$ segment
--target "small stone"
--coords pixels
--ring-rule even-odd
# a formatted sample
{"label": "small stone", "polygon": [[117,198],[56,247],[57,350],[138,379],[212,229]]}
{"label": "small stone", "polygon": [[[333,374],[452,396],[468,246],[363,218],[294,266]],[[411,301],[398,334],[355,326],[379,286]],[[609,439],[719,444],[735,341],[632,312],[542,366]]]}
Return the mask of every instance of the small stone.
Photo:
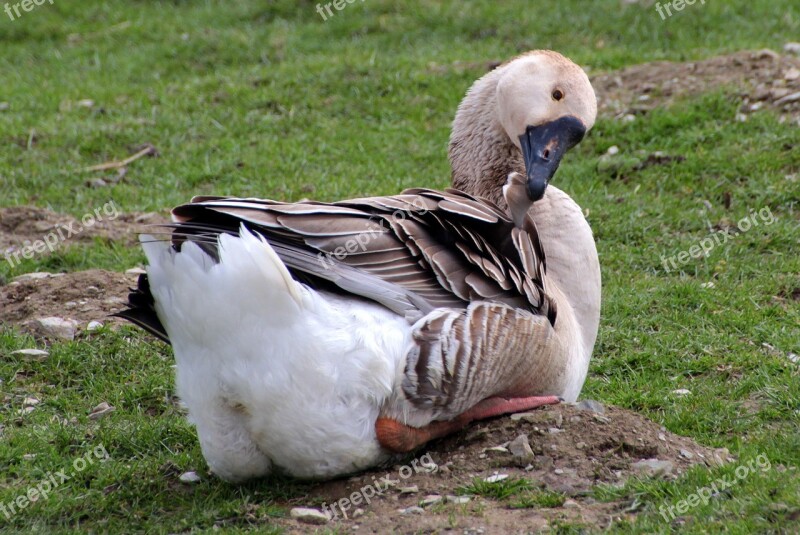
{"label": "small stone", "polygon": [[674,470],[673,462],[655,459],[648,459],[646,460],[642,460],[632,464],[632,468],[636,471],[645,475],[656,476],[663,476],[672,474]]}
{"label": "small stone", "polygon": [[[313,508],[299,507],[295,507],[290,510],[290,517],[300,522],[310,524],[321,525],[329,522],[330,518],[327,514]],[[189,473],[194,474],[194,471]]]}
{"label": "small stone", "polygon": [[452,503],[458,505],[463,505],[469,502],[472,499],[468,496],[463,496],[447,495],[446,498],[447,503]]}
{"label": "small stone", "polygon": [[586,445],[586,443],[581,441],[581,442],[576,443],[575,447],[579,450],[585,449]]}
{"label": "small stone", "polygon": [[86,330],[91,332],[99,329],[103,327],[103,323],[99,321],[90,321],[88,325],[87,326]]}
{"label": "small stone", "polygon": [[179,480],[184,483],[191,484],[200,482],[201,480],[200,476],[196,472],[192,471],[189,471],[184,473],[179,476]]}
{"label": "small stone", "polygon": [[626,114],[621,118],[622,122],[626,123],[633,122],[636,120],[636,116],[632,114]]}
{"label": "small stone", "polygon": [[524,470],[529,472],[533,470],[535,468],[533,464],[530,464],[526,466],[525,465]]}
{"label": "small stone", "polygon": [[26,407],[32,407],[37,405],[41,402],[38,398],[32,397],[26,397],[23,401],[23,406]]}
{"label": "small stone", "polygon": [[68,340],[74,340],[78,325],[78,322],[74,320],[69,320],[57,317],[47,317],[43,318],[38,318],[34,321],[34,325],[46,336]]}
{"label": "small stone", "polygon": [[687,389],[677,389],[672,391],[672,393],[679,396],[683,396],[691,394],[691,391]]}
{"label": "small stone", "polygon": [[420,514],[424,514],[424,511],[425,512],[423,508],[418,506],[412,506],[407,508],[399,510],[400,514],[405,515]]}
{"label": "small stone", "polygon": [[780,59],[780,55],[777,53],[769,49],[761,49],[754,54],[757,59],[765,59],[776,60]]}
{"label": "small stone", "polygon": [[562,505],[563,508],[580,508],[580,506],[577,501],[570,499],[566,499]]}
{"label": "small stone", "polygon": [[100,178],[96,178],[90,180],[86,182],[86,186],[88,187],[95,188],[102,188],[107,186],[108,184],[104,179]]}
{"label": "small stone", "polygon": [[422,498],[420,502],[420,506],[425,507],[439,503],[443,500],[442,496],[433,494],[435,495],[428,495]]}
{"label": "small stone", "polygon": [[600,414],[592,414],[593,419],[598,422],[604,424],[610,423],[610,419]]}
{"label": "small stone", "polygon": [[748,119],[747,115],[746,115],[742,113],[737,113],[735,117],[736,121],[739,122],[746,122]]}
{"label": "small stone", "polygon": [[691,452],[685,449],[680,449],[680,455],[685,458],[690,459],[694,458],[694,454]]}
{"label": "small stone", "polygon": [[139,275],[146,274],[146,270],[143,269],[138,267],[137,267],[126,270],[125,273],[127,275]]}
{"label": "small stone", "polygon": [[513,421],[523,421],[531,423],[535,423],[539,421],[539,416],[535,413],[529,412],[520,413],[513,414],[509,417]]}
{"label": "small stone", "polygon": [[0,102],[0,111],[5,111],[9,109],[10,109],[10,104],[7,102]]}
{"label": "small stone", "polygon": [[399,493],[402,494],[414,494],[420,491],[417,485],[414,485],[412,486],[403,487],[399,488]]}
{"label": "small stone", "polygon": [[521,465],[528,465],[534,458],[534,453],[530,445],[527,435],[521,434],[509,444],[508,448],[517,463]]}
{"label": "small stone", "polygon": [[92,420],[96,420],[115,410],[115,407],[106,402],[102,402],[92,409],[88,417]]}
{"label": "small stone", "polygon": [[553,423],[554,423],[555,427],[561,428],[563,424],[563,415],[559,412],[560,413],[555,413],[555,414],[552,419]]}
{"label": "small stone", "polygon": [[666,437],[665,434],[661,433],[658,434],[658,439],[662,441],[666,441]]}
{"label": "small stone", "polygon": [[564,470],[559,468],[556,468],[554,471],[554,472],[556,475],[560,475],[564,474]]}
{"label": "small stone", "polygon": [[785,80],[789,81],[793,81],[799,78],[800,78],[800,70],[795,67],[791,67],[786,71],[784,72],[783,76]]}
{"label": "small stone", "polygon": [[775,101],[775,105],[781,105],[795,102],[800,101],[800,92],[796,92],[787,95]]}
{"label": "small stone", "polygon": [[593,412],[599,414],[604,414],[605,410],[603,405],[599,402],[594,400],[586,399],[579,402],[575,403],[575,408],[582,411],[588,411]]}
{"label": "small stone", "polygon": [[550,428],[548,428],[548,433],[551,434],[557,434],[563,432],[563,430],[558,428],[552,427]]}
{"label": "small stone", "polygon": [[24,454],[23,457],[24,460],[32,460],[36,458],[37,456],[37,454]]}
{"label": "small stone", "polygon": [[611,156],[613,156],[619,153],[620,151],[619,147],[615,145],[609,147],[605,154],[607,154]]}
{"label": "small stone", "polygon": [[93,100],[89,99],[82,99],[77,102],[77,106],[80,107],[86,108],[90,108],[94,107],[95,103]]}
{"label": "small stone", "polygon": [[484,452],[491,453],[508,453],[509,451],[506,447],[500,446],[497,446],[493,447],[485,448]]}
{"label": "small stone", "polygon": [[11,352],[10,355],[19,355],[24,357],[28,360],[42,361],[50,355],[47,351],[38,349],[22,349]]}
{"label": "small stone", "polygon": [[365,513],[364,509],[360,508],[358,508],[353,511],[352,516],[353,518],[357,518],[363,516]]}
{"label": "small stone", "polygon": [[488,483],[496,483],[504,480],[510,477],[506,474],[496,474],[491,476],[490,476],[483,479],[483,481],[487,482]]}
{"label": "small stone", "polygon": [[784,45],[783,50],[784,52],[797,55],[800,55],[800,43],[796,42],[789,42]]}

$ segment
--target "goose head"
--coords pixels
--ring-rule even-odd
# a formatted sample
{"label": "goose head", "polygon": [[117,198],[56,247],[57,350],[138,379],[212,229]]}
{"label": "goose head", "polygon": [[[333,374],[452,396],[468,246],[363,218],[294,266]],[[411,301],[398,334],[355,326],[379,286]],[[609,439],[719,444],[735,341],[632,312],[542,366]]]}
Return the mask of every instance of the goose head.
{"label": "goose head", "polygon": [[532,51],[507,62],[478,80],[467,93],[460,105],[453,124],[449,150],[454,187],[487,198],[505,207],[502,189],[510,172],[517,172],[525,176],[528,197],[532,202],[541,199],[564,154],[582,140],[595,121],[597,110],[596,96],[587,76],[581,68],[560,54],[550,51]]}

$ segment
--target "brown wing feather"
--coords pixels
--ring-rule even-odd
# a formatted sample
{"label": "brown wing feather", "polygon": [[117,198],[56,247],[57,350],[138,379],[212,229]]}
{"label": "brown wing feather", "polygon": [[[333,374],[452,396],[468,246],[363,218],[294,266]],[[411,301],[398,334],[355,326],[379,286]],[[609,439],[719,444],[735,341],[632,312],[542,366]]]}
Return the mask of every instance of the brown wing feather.
{"label": "brown wing feather", "polygon": [[[204,197],[175,209],[173,215],[178,227],[176,236],[191,233],[192,227],[203,228],[203,239],[208,243],[209,229],[216,229],[220,232],[236,232],[241,224],[281,245],[280,256],[291,250],[302,251],[303,255],[293,257],[292,272],[318,277],[319,263],[344,266],[418,294],[433,306],[465,307],[472,301],[485,299],[525,307],[532,313],[550,315],[544,289],[544,256],[531,220],[523,229],[516,228],[508,215],[493,204],[454,190],[444,192],[424,189],[413,189],[396,196],[363,198],[334,203],[305,202],[289,204],[266,200]],[[372,300],[369,290],[361,289],[359,295]]]}

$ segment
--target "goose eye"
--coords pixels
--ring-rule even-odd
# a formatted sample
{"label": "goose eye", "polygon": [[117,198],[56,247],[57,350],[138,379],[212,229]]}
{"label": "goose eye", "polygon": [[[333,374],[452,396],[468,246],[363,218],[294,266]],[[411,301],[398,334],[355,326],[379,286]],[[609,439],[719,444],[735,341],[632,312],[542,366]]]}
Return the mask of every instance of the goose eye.
{"label": "goose eye", "polygon": [[559,89],[555,89],[552,94],[552,98],[557,101],[558,101],[562,100],[564,96],[563,92]]}

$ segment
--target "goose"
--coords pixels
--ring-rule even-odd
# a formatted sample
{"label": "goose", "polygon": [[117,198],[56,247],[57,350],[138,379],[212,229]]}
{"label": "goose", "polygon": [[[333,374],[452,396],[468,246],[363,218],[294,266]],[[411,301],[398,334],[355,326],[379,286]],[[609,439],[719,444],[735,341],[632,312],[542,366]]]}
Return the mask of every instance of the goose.
{"label": "goose", "polygon": [[596,119],[596,96],[583,69],[553,51],[531,51],[503,64],[476,81],[458,107],[448,147],[454,188],[440,191],[417,187],[397,195],[353,199],[330,203],[309,201],[290,203],[262,199],[204,196],[173,209],[166,240],[153,234],[140,236],[148,265],[121,316],[171,344],[176,360],[176,392],[187,408],[210,470],[225,481],[240,482],[276,471],[300,478],[332,478],[380,465],[477,420],[577,398],[585,380],[598,329],[600,308],[600,270],[593,235],[577,203],[549,183],[565,152],[581,141]]}

